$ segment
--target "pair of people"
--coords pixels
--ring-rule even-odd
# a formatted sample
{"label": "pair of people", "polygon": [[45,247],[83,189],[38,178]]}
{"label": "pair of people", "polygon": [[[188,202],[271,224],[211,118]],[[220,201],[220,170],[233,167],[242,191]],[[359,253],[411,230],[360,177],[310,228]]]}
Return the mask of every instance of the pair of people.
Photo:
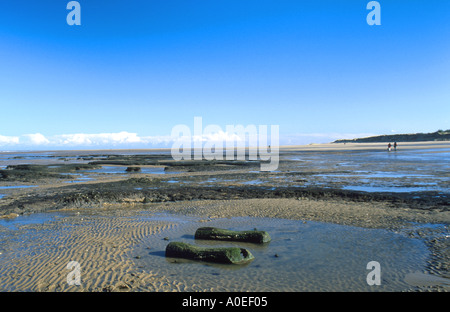
{"label": "pair of people", "polygon": [[[394,142],[394,146],[393,144],[394,148],[394,151],[396,151],[397,147],[397,142]],[[388,151],[391,151],[391,148],[392,146],[390,142],[388,145]]]}

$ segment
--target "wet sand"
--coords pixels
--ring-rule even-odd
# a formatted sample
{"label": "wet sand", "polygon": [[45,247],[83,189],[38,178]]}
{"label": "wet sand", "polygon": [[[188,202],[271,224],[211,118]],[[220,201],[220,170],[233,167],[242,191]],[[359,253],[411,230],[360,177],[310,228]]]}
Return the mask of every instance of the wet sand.
{"label": "wet sand", "polygon": [[[384,284],[399,284],[398,288],[380,287],[378,291],[448,291],[449,267],[449,232],[450,214],[447,195],[440,188],[429,192],[405,192],[371,193],[325,187],[320,184],[339,186],[360,182],[354,176],[350,182],[346,180],[351,173],[332,163],[320,164],[319,158],[302,157],[298,160],[292,160],[300,151],[314,152],[348,152],[349,148],[356,150],[377,150],[382,145],[372,144],[340,145],[331,144],[320,146],[291,147],[284,150],[278,173],[261,173],[253,166],[246,168],[229,166],[204,169],[199,167],[178,167],[161,174],[135,173],[131,174],[87,172],[82,173],[87,179],[60,180],[53,177],[28,181],[2,181],[0,186],[26,185],[35,187],[0,189],[4,197],[0,199],[1,216],[0,223],[0,291],[150,291],[277,291],[344,291],[355,281],[347,276],[333,288],[321,281],[314,286],[315,275],[308,277],[309,287],[301,285],[293,289],[281,283],[272,288],[262,281],[273,279],[274,271],[263,271],[265,264],[269,267],[274,259],[273,253],[262,265],[257,263],[239,272],[260,272],[249,276],[249,280],[258,279],[239,289],[234,289],[228,281],[232,276],[228,269],[215,268],[210,272],[196,264],[174,267],[163,258],[162,253],[167,242],[174,239],[184,239],[194,227],[217,223],[225,227],[242,227],[253,228],[252,223],[262,218],[273,220],[274,231],[280,231],[276,225],[283,220],[299,221],[295,228],[299,232],[309,221],[354,228],[354,233],[383,230],[401,236],[398,246],[407,242],[418,242],[427,248],[419,265],[415,268],[421,274],[415,283],[404,284],[402,280],[410,267],[401,272],[395,283],[388,280]],[[65,267],[71,261],[79,261],[82,269],[82,285],[69,286],[65,277],[71,271]],[[430,153],[445,151],[450,145],[441,143],[407,144],[412,149],[434,149]],[[59,159],[36,159],[39,164],[87,163],[93,160]],[[377,291],[368,287],[364,279],[367,272],[363,267],[356,287],[350,291]],[[340,181],[321,180],[316,174],[339,174]],[[448,186],[446,173],[438,173],[439,188]],[[34,159],[16,159],[13,164],[30,163]],[[431,276],[444,279],[427,285]],[[403,188],[415,182],[408,177]],[[154,165],[141,165],[142,168],[161,168]],[[237,217],[256,218],[237,222]],[[383,177],[383,183],[390,183],[390,177]],[[85,151],[86,155],[94,155],[93,151]],[[256,264],[263,268],[253,271]],[[299,239],[287,236],[285,240]],[[415,165],[408,163],[406,170]],[[287,246],[282,252],[290,253]],[[66,151],[65,157],[74,155]],[[160,218],[161,214],[173,217]],[[194,273],[200,278],[189,277]],[[407,149],[406,143],[399,146]],[[420,181],[425,177],[415,177]],[[260,288],[250,288],[254,284]]]}

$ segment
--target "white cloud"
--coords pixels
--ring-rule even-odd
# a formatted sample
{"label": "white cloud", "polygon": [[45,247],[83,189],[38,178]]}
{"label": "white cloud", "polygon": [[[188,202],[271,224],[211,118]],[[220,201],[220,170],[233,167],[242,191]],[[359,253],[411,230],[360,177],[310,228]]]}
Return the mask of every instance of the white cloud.
{"label": "white cloud", "polygon": [[36,134],[27,134],[22,136],[29,140],[27,142],[33,145],[44,145],[50,143],[50,141],[43,135],[39,133],[34,133]]}
{"label": "white cloud", "polygon": [[99,145],[110,144],[115,145],[122,144],[143,143],[141,138],[135,133],[121,132],[117,133],[111,133],[89,134],[77,133],[79,134],[70,134],[58,135],[53,137],[53,143],[57,145],[68,145],[72,146],[81,145]]}
{"label": "white cloud", "polygon": [[0,135],[0,145],[6,145],[19,144],[20,139],[19,138],[18,136],[6,136]]}
{"label": "white cloud", "polygon": [[123,132],[111,133],[104,133],[90,134],[84,133],[68,134],[64,134],[49,136],[45,136],[40,133],[30,134],[26,134],[19,136],[4,136],[0,135],[0,146],[9,146],[13,145],[22,148],[73,148],[90,147],[94,148],[127,147],[131,146],[136,147],[146,148],[150,146],[158,145],[158,146],[171,144],[174,141],[172,137],[168,136],[145,136],[141,137],[137,133]]}

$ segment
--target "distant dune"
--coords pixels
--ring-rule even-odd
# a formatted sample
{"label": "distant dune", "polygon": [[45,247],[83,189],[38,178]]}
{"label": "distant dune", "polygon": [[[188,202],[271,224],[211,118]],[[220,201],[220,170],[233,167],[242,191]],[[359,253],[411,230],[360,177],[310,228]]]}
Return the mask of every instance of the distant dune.
{"label": "distant dune", "polygon": [[412,142],[435,141],[450,141],[450,129],[445,131],[441,130],[431,133],[424,133],[406,134],[384,135],[352,139],[343,139],[334,141],[333,143],[372,143],[395,142]]}

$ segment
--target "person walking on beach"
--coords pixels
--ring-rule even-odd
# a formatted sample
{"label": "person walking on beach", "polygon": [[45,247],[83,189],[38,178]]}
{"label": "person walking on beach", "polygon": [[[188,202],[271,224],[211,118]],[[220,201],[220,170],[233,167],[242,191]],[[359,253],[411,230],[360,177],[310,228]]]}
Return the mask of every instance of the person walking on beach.
{"label": "person walking on beach", "polygon": [[391,151],[391,143],[389,143],[388,146],[388,151]]}
{"label": "person walking on beach", "polygon": [[394,142],[394,151],[398,150],[397,149],[397,142]]}

